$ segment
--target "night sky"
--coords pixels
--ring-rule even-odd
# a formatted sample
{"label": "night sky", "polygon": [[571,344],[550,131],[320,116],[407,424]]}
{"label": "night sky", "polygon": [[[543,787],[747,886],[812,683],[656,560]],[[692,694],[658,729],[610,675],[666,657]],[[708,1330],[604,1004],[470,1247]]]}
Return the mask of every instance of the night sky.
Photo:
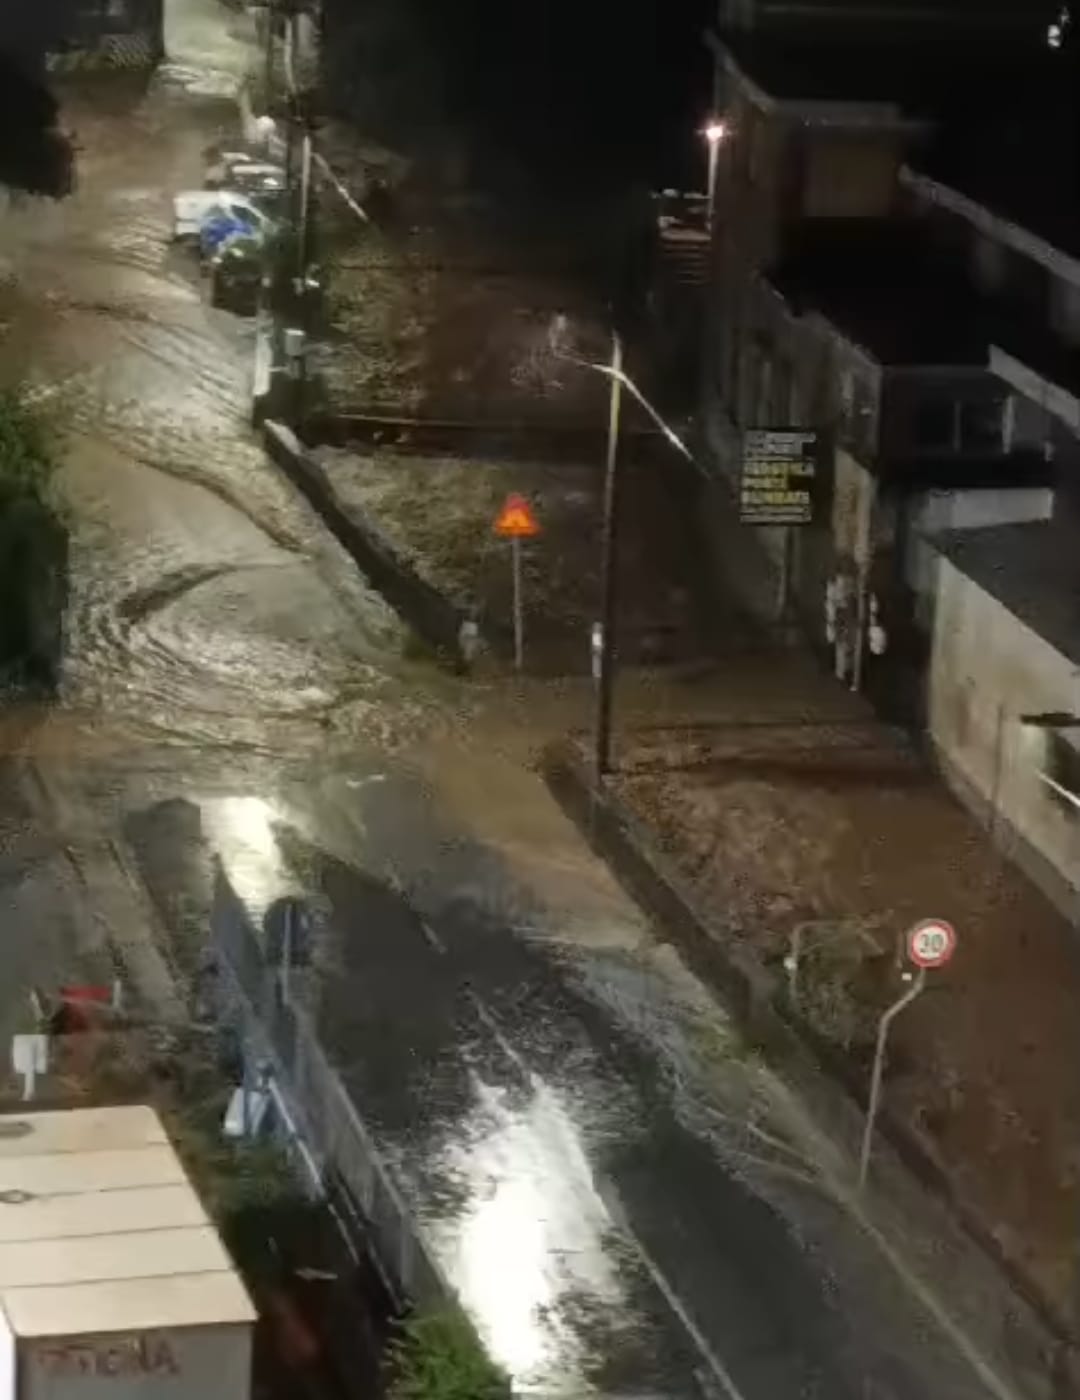
{"label": "night sky", "polygon": [[492,162],[501,159],[548,180],[618,182],[633,174],[650,181],[673,178],[694,147],[693,130],[707,106],[711,68],[701,35],[716,13],[714,0],[541,0],[531,4],[486,0],[327,0],[328,24],[336,33],[338,97],[351,90],[352,104],[391,141],[395,133],[454,131]]}

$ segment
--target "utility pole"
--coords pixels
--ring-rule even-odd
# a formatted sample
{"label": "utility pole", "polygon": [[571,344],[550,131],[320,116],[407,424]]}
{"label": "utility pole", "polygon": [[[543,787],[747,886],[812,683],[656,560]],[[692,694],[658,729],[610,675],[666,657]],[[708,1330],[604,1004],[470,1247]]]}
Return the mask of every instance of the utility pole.
{"label": "utility pole", "polygon": [[298,21],[300,7],[295,0],[284,0],[285,155],[285,225],[288,235],[280,246],[274,269],[276,340],[281,341],[282,319],[288,328],[302,332],[299,345],[289,336],[285,345],[288,381],[288,408],[295,423],[302,416],[305,381],[305,353],[311,328],[309,272],[312,222],[313,94],[297,77],[299,48]]}
{"label": "utility pole", "polygon": [[552,325],[550,348],[555,357],[605,376],[610,384],[609,413],[603,496],[601,621],[592,627],[591,650],[596,677],[595,768],[598,779],[612,770],[611,746],[613,697],[617,654],[618,567],[621,491],[619,453],[622,395],[624,388],[660,430],[667,442],[697,469],[701,469],[686,444],[625,372],[623,342],[617,328],[612,331],[612,357],[608,363],[590,361],[560,348],[560,340],[565,331],[565,317],[558,317]]}
{"label": "utility pole", "polygon": [[265,57],[265,85],[267,106],[271,104],[274,82],[274,43],[275,9],[274,0],[266,0],[265,9],[266,30]]}
{"label": "utility pole", "polygon": [[307,377],[307,354],[313,327],[313,289],[311,277],[312,213],[313,190],[312,185],[313,121],[309,99],[306,94],[301,119],[303,128],[301,142],[299,201],[296,234],[296,263],[294,273],[295,304],[298,311],[299,327],[303,334],[303,346],[296,365],[296,389],[294,410],[297,423],[301,422],[304,413]]}
{"label": "utility pole", "polygon": [[601,778],[611,771],[611,739],[615,670],[617,655],[615,635],[618,603],[618,560],[620,505],[619,445],[623,380],[623,345],[618,333],[613,331],[610,376],[609,418],[603,494],[602,595],[599,670],[596,695],[595,756],[596,776]]}

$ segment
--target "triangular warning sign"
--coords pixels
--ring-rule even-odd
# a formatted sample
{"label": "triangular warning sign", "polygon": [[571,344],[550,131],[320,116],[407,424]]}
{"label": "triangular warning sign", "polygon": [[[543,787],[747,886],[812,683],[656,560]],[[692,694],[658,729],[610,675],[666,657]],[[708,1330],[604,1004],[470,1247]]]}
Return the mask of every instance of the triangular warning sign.
{"label": "triangular warning sign", "polygon": [[515,539],[534,537],[540,533],[540,527],[530,504],[521,494],[513,493],[508,496],[493,525],[494,533],[503,538]]}

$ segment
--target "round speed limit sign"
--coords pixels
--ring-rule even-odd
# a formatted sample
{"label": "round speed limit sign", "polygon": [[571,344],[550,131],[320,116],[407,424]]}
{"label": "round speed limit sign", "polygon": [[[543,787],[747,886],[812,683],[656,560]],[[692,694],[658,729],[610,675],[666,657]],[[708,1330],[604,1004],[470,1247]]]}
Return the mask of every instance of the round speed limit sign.
{"label": "round speed limit sign", "polygon": [[944,920],[930,919],[916,924],[907,934],[907,950],[910,961],[920,968],[928,969],[939,968],[949,961],[956,949],[957,936],[953,926]]}

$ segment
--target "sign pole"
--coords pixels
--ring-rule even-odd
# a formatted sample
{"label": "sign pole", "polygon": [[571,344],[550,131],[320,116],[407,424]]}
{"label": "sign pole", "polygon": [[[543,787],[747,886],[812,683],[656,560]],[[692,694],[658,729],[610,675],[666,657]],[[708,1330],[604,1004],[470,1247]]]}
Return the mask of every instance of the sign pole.
{"label": "sign pole", "polygon": [[524,657],[524,617],[521,543],[523,539],[534,538],[540,533],[540,526],[527,499],[519,494],[513,493],[508,496],[493,525],[493,531],[497,537],[509,540],[511,544],[512,586],[512,601],[515,669],[520,673],[523,669]]}
{"label": "sign pole", "polygon": [[513,609],[515,667],[518,672],[523,670],[524,632],[522,586],[521,547],[520,537],[514,536],[511,541],[513,584]]}
{"label": "sign pole", "polygon": [[926,978],[926,968],[920,968],[912,984],[897,1001],[884,1012],[879,1023],[868,1106],[860,1155],[858,1185],[860,1191],[864,1190],[868,1173],[873,1135],[880,1104],[881,1089],[888,1032],[893,1019],[923,991]]}
{"label": "sign pole", "polygon": [[[907,956],[917,969],[913,982],[895,1002],[885,1010],[879,1021],[867,1112],[859,1160],[858,1188],[861,1192],[865,1187],[869,1169],[873,1135],[880,1104],[886,1047],[889,1030],[894,1019],[924,991],[928,970],[942,968],[951,958],[956,949],[957,935],[951,924],[942,919],[926,919],[908,929],[905,939]],[[910,979],[911,973],[904,973],[905,980]]]}

